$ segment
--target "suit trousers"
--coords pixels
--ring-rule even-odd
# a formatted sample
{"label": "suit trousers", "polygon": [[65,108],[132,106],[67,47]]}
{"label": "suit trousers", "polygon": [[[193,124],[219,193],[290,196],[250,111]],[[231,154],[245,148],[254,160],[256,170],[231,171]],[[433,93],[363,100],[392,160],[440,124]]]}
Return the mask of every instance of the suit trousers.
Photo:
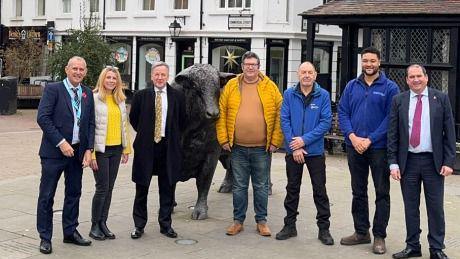
{"label": "suit trousers", "polygon": [[[317,211],[316,220],[317,218],[317,225],[319,229],[329,229],[330,225],[329,217],[331,216],[329,200],[326,189],[326,168],[324,155],[309,157],[305,155],[305,163],[308,169],[313,191],[313,198]],[[300,164],[294,161],[292,154],[285,157],[286,163],[287,184],[286,189],[286,197],[284,203],[287,214],[284,220],[284,224],[288,226],[295,225],[298,212],[299,197],[303,171],[303,164]]]}
{"label": "suit trousers", "polygon": [[386,230],[390,215],[390,190],[389,169],[387,163],[387,156],[386,149],[369,149],[362,154],[360,154],[352,147],[347,146],[348,163],[351,176],[352,197],[352,214],[354,222],[355,231],[359,234],[363,235],[367,233],[370,227],[369,216],[368,191],[368,186],[369,168],[370,168],[376,194],[375,207],[376,207],[373,222],[373,226],[372,230],[374,237],[386,238],[387,235]]}
{"label": "suit trousers", "polygon": [[401,187],[404,203],[405,211],[406,229],[407,233],[406,240],[407,247],[416,250],[420,250],[420,244],[419,240],[421,231],[420,226],[420,209],[419,211],[420,202],[421,184],[423,183],[428,219],[428,241],[430,246],[430,250],[441,250],[444,248],[445,226],[444,210],[443,206],[444,194],[444,177],[437,172],[435,168],[432,153],[423,153],[415,154],[409,152],[406,167],[401,180]]}
{"label": "suit trousers", "polygon": [[108,217],[112,196],[113,187],[117,176],[121,158],[122,151],[123,149],[121,145],[115,146],[105,146],[105,153],[96,152],[96,159],[99,171],[93,172],[95,180],[95,193],[92,202],[92,223],[106,222]]}
{"label": "suit trousers", "polygon": [[[160,142],[154,144],[154,168],[152,174],[158,175],[159,200],[160,206],[158,214],[158,221],[161,229],[167,229],[171,228],[172,220],[171,216],[174,206],[175,194],[175,183],[170,183],[167,171],[166,160],[166,140],[164,137]],[[147,204],[147,198],[149,189],[149,185],[136,184],[136,194],[133,209],[133,216],[135,227],[143,229],[147,222],[148,217]]]}
{"label": "suit trousers", "polygon": [[[37,208],[37,228],[40,238],[44,240],[51,241],[53,229],[53,210],[54,198],[58,182],[63,171],[64,172],[65,182],[65,195],[62,216],[63,235],[66,237],[72,235],[78,226],[79,204],[81,194],[82,180],[82,168],[81,161],[75,156],[71,158],[52,159],[50,158],[41,158],[41,162],[42,168],[41,175]],[[75,150],[75,154],[78,154],[78,150]]]}

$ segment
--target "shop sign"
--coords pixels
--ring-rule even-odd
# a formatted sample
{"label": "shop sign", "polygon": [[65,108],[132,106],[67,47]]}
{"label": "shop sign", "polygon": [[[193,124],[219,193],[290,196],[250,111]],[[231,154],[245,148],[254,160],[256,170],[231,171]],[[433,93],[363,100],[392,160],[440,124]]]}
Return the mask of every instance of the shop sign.
{"label": "shop sign", "polygon": [[246,44],[250,43],[250,40],[246,38],[211,38],[207,41],[209,41],[209,43],[215,43],[232,44]]}
{"label": "shop sign", "polygon": [[30,28],[16,28],[18,29],[13,28],[9,28],[8,36],[9,40],[19,40],[32,39],[36,40],[44,38],[43,35],[43,31],[37,30]]}
{"label": "shop sign", "polygon": [[228,17],[228,29],[253,29],[253,16],[252,14],[248,15],[249,14],[231,15],[231,13]]}

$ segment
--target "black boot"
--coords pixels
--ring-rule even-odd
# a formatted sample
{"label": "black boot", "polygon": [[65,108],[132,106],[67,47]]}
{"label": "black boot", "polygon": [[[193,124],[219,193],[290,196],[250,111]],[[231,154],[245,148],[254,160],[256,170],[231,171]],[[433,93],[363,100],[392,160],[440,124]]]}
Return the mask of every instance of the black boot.
{"label": "black boot", "polygon": [[105,240],[106,236],[105,235],[102,231],[99,223],[92,223],[91,229],[89,235],[92,238],[96,240]]}
{"label": "black boot", "polygon": [[116,237],[114,233],[109,230],[106,224],[106,222],[102,221],[100,223],[100,228],[103,233],[104,234],[106,238],[111,239],[115,239]]}

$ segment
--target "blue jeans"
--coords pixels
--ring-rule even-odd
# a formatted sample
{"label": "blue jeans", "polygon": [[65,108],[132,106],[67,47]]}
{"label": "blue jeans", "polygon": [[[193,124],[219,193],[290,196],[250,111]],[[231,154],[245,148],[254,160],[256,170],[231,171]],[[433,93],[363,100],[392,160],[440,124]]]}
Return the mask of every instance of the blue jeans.
{"label": "blue jeans", "polygon": [[231,163],[233,171],[233,193],[234,221],[241,223],[244,222],[248,205],[248,194],[249,178],[251,178],[253,189],[255,219],[257,223],[265,223],[267,215],[269,180],[269,169],[270,165],[269,160],[269,154],[265,149],[265,147],[246,147],[234,145],[231,154]]}

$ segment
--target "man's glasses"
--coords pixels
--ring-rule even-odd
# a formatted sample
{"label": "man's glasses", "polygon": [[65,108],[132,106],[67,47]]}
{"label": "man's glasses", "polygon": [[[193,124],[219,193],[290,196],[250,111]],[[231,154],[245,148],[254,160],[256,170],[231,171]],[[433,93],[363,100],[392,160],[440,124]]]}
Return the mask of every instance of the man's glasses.
{"label": "man's glasses", "polygon": [[259,64],[255,63],[256,64],[252,63],[243,63],[243,66],[247,68],[258,68],[259,66]]}

